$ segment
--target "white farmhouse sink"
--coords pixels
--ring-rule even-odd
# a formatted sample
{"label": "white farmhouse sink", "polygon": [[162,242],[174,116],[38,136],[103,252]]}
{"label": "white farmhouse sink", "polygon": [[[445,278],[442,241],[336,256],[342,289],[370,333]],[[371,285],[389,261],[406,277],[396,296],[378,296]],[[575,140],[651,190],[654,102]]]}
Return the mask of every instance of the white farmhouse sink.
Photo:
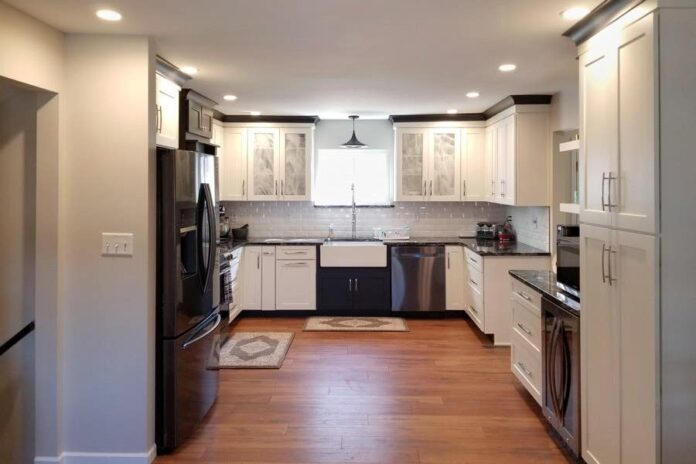
{"label": "white farmhouse sink", "polygon": [[332,241],[323,243],[320,248],[321,267],[386,267],[387,263],[387,246],[381,242],[375,241]]}

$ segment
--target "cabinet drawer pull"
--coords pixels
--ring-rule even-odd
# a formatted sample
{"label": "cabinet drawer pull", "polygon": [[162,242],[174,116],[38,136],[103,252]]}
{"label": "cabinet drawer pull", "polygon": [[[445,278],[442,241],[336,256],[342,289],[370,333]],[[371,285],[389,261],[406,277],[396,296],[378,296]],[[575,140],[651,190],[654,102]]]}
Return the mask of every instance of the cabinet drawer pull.
{"label": "cabinet drawer pull", "polygon": [[308,253],[305,251],[284,251],[283,253],[287,255],[297,255],[301,254],[303,255]]}
{"label": "cabinet drawer pull", "polygon": [[516,293],[524,299],[530,302],[532,302],[532,299],[525,293],[521,291],[520,291]]}
{"label": "cabinet drawer pull", "polygon": [[472,305],[469,305],[469,308],[473,313],[478,314],[479,314],[479,310],[478,312]]}
{"label": "cabinet drawer pull", "polygon": [[528,370],[524,364],[520,361],[518,361],[517,364],[520,369],[529,377],[532,378],[533,376],[532,372]]}
{"label": "cabinet drawer pull", "polygon": [[527,327],[520,323],[517,323],[517,326],[528,335],[531,336],[533,335],[532,331],[527,328]]}
{"label": "cabinet drawer pull", "polygon": [[478,262],[475,258],[469,257],[469,260],[474,263],[478,264]]}
{"label": "cabinet drawer pull", "polygon": [[308,263],[304,263],[287,263],[283,265],[286,267],[307,267],[308,265]]}
{"label": "cabinet drawer pull", "polygon": [[477,282],[470,278],[470,280],[469,278],[470,282],[477,286],[479,285]]}

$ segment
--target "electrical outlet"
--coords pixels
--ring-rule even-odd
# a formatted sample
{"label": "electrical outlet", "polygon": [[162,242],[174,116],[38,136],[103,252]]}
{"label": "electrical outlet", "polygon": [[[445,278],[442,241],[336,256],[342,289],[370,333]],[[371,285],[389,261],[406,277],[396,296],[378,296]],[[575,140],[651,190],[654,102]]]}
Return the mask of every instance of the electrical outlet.
{"label": "electrical outlet", "polygon": [[133,239],[134,237],[132,233],[102,233],[102,256],[133,256]]}

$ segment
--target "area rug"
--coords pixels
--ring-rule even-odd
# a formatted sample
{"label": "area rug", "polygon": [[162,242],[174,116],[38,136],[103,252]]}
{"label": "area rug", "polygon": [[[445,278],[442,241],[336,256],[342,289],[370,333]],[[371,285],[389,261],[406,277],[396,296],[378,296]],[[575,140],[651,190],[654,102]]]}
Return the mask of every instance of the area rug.
{"label": "area rug", "polygon": [[294,336],[293,332],[235,332],[220,346],[218,368],[234,368],[238,369],[251,368],[267,368],[276,369],[281,367]]}
{"label": "area rug", "polygon": [[409,332],[408,327],[404,319],[391,317],[309,317],[305,323],[304,331],[364,331],[377,332],[381,331],[394,332]]}

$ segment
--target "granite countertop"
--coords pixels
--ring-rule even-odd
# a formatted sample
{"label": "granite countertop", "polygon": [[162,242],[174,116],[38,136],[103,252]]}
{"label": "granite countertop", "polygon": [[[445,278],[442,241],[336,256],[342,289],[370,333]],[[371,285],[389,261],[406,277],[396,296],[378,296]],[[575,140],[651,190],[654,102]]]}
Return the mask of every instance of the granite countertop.
{"label": "granite countertop", "polygon": [[385,240],[384,243],[392,245],[457,245],[464,246],[476,253],[482,256],[550,256],[550,253],[520,242],[503,242],[492,240],[480,240],[473,237],[424,237],[422,238],[413,238],[406,240]]}
{"label": "granite countertop", "polygon": [[[393,246],[410,245],[455,245],[464,246],[482,256],[549,256],[550,253],[520,242],[502,242],[491,240],[478,240],[472,237],[420,237],[401,240],[383,240],[384,244]],[[320,245],[326,240],[322,238],[261,238],[253,238],[243,241],[232,241],[224,239],[218,244],[221,254],[230,253],[240,247],[247,245]],[[351,239],[335,238],[336,241],[347,240]],[[357,240],[375,240],[362,238]]]}
{"label": "granite countertop", "polygon": [[516,279],[525,284],[535,289],[561,306],[578,315],[580,314],[580,303],[570,297],[558,287],[557,283],[556,274],[551,271],[531,270],[512,270],[508,273]]}

